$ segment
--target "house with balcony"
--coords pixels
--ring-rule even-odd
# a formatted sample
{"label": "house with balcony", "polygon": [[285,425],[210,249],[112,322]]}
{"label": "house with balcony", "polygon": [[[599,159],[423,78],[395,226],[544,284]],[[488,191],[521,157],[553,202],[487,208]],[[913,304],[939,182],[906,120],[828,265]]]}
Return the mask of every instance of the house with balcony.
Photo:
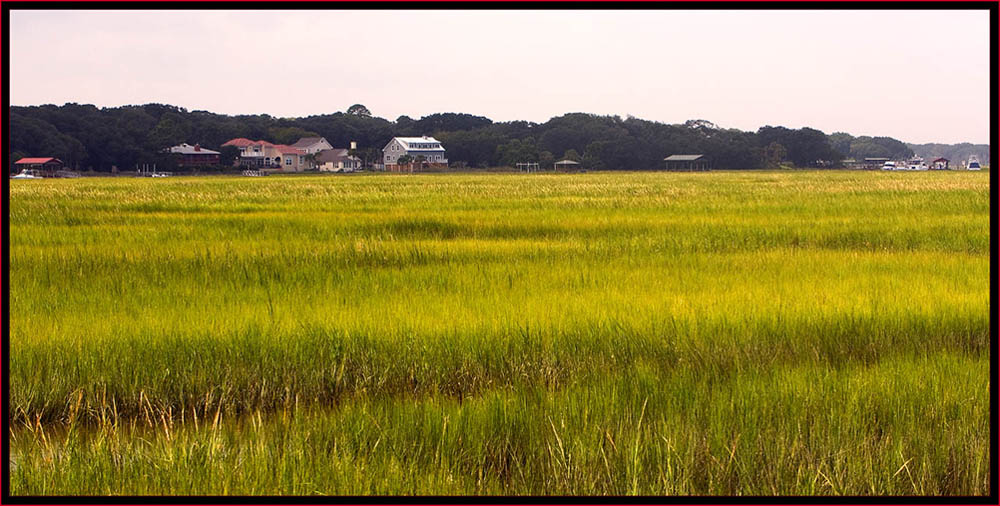
{"label": "house with balcony", "polygon": [[273,157],[267,155],[271,154],[269,148],[273,148],[274,144],[264,140],[257,141],[244,138],[234,138],[221,145],[224,146],[235,146],[240,150],[239,159],[239,165],[254,169],[267,168],[271,168],[274,164]]}
{"label": "house with balcony", "polygon": [[394,137],[383,149],[383,156],[382,161],[386,170],[394,171],[412,167],[398,163],[401,156],[408,155],[413,159],[413,164],[417,164],[416,167],[447,167],[448,162],[445,149],[439,141],[432,137],[424,136],[420,137]]}
{"label": "house with balcony", "polygon": [[306,159],[308,153],[303,149],[292,146],[271,143],[267,141],[242,138],[236,138],[226,142],[222,146],[234,146],[240,149],[239,165],[252,169],[277,170],[289,172],[299,172],[311,168]]}

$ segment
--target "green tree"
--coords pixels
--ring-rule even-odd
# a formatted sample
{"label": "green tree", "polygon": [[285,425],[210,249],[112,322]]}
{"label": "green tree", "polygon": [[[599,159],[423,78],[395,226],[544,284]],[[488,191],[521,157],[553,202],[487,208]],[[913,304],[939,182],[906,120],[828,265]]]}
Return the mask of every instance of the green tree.
{"label": "green tree", "polygon": [[305,137],[321,137],[318,133],[294,126],[276,126],[268,129],[268,137],[274,140],[274,143],[290,145]]}
{"label": "green tree", "polygon": [[565,151],[562,160],[570,160],[580,162],[582,158],[575,149],[569,149]]}
{"label": "green tree", "polygon": [[309,153],[305,155],[304,159],[307,165],[307,170],[314,169],[318,167],[319,163],[318,159],[319,153]]}
{"label": "green tree", "polygon": [[542,151],[539,155],[538,159],[539,165],[541,169],[547,169],[552,168],[555,161],[556,161],[554,156],[551,152],[547,151]]}
{"label": "green tree", "polygon": [[404,154],[398,158],[396,163],[400,165],[407,166],[409,167],[410,172],[412,172],[412,164],[414,161],[414,157],[408,154]]}
{"label": "green tree", "polygon": [[779,168],[785,160],[787,156],[787,151],[785,147],[779,143],[775,142],[771,142],[764,150],[764,157],[763,164],[765,168],[771,168],[769,169]]}
{"label": "green tree", "polygon": [[537,162],[539,150],[533,137],[529,137],[523,140],[514,139],[502,145],[497,147],[497,157],[501,165],[513,167],[520,162]]}
{"label": "green tree", "polygon": [[354,104],[347,109],[346,114],[359,117],[366,118],[371,118],[372,114],[369,109],[365,106],[361,104]]}
{"label": "green tree", "polygon": [[234,165],[238,162],[240,153],[239,148],[232,146],[224,146],[219,149],[219,161],[220,165],[227,167]]}

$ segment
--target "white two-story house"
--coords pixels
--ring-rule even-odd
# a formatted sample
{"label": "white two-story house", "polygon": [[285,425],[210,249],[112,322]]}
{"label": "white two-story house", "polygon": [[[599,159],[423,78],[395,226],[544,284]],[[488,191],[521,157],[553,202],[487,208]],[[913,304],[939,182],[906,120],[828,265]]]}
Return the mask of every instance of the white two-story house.
{"label": "white two-story house", "polygon": [[432,137],[425,136],[421,137],[394,137],[383,149],[383,160],[386,170],[397,170],[401,168],[398,162],[399,158],[404,155],[410,155],[416,161],[419,156],[423,156],[424,164],[432,166],[447,166],[446,152],[440,142]]}

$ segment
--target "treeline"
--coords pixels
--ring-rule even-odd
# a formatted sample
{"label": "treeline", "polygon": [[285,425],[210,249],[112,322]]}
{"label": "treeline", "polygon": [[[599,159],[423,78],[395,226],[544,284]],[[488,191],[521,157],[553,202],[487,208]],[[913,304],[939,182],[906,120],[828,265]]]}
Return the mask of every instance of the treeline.
{"label": "treeline", "polygon": [[927,144],[907,144],[907,146],[913,150],[915,154],[929,160],[933,158],[942,157],[947,158],[953,166],[959,166],[962,161],[968,161],[970,156],[976,156],[981,163],[986,166],[990,166],[990,145],[982,144],[961,143],[952,145],[944,144],[929,143]]}
{"label": "treeline", "polygon": [[452,166],[495,167],[530,161],[546,166],[567,157],[593,170],[662,169],[664,157],[674,154],[706,154],[718,169],[774,168],[785,165],[801,167],[835,166],[845,158],[883,157],[906,158],[914,153],[905,143],[886,137],[854,137],[845,133],[825,134],[819,130],[765,126],[753,132],[721,128],[705,120],[692,120],[682,124],[665,124],[637,118],[571,113],[540,123],[521,121],[495,122],[485,117],[453,113],[434,114],[417,119],[401,116],[393,122],[373,115],[360,103],[343,112],[299,118],[279,118],[264,114],[231,116],[159,104],[105,108],[71,103],[60,106],[50,105],[9,108],[10,161],[26,156],[55,156],[76,170],[110,171],[113,165],[127,171],[137,164],[156,163],[169,168],[172,159],[162,149],[184,142],[222,151],[222,164],[229,165],[236,155],[236,149],[219,149],[222,143],[237,136],[289,144],[304,136],[323,136],[336,147],[345,147],[357,140],[360,155],[368,162],[378,161],[381,148],[394,136],[433,135],[445,145]]}

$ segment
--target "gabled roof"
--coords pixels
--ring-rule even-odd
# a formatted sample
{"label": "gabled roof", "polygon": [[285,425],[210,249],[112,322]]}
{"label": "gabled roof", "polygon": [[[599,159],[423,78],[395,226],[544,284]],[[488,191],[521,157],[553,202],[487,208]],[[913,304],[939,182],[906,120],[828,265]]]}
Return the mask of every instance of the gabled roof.
{"label": "gabled roof", "polygon": [[348,149],[331,149],[320,151],[316,156],[316,161],[323,163],[331,162],[335,163],[344,160],[358,160],[358,157],[348,156]]}
{"label": "gabled roof", "polygon": [[15,165],[22,164],[44,164],[52,162],[64,163],[62,161],[56,158],[49,157],[45,158],[40,157],[36,158],[29,158],[25,157],[27,158],[22,158],[15,162]]}
{"label": "gabled roof", "polygon": [[245,138],[234,138],[221,145],[224,146],[228,146],[245,147],[255,145],[269,146],[273,146],[273,144],[267,141],[261,140],[252,140]]}
{"label": "gabled roof", "polygon": [[705,155],[701,154],[689,154],[685,155],[671,155],[665,158],[664,161],[693,161],[701,159]]}
{"label": "gabled roof", "polygon": [[256,142],[246,138],[234,138],[221,145],[224,146],[228,146],[245,147],[251,145]]}
{"label": "gabled roof", "polygon": [[306,148],[311,146],[320,142],[326,142],[329,144],[323,137],[304,137],[306,138],[301,138],[295,143],[291,146],[299,148]]}
{"label": "gabled roof", "polygon": [[439,147],[433,148],[412,148],[421,151],[445,151],[439,140],[432,137],[424,137],[395,137],[392,139],[398,141],[403,145],[405,150],[410,150],[410,143],[437,143]]}
{"label": "gabled roof", "polygon": [[579,163],[575,161],[567,159],[565,159],[554,163],[556,164],[571,165],[579,165]]}

